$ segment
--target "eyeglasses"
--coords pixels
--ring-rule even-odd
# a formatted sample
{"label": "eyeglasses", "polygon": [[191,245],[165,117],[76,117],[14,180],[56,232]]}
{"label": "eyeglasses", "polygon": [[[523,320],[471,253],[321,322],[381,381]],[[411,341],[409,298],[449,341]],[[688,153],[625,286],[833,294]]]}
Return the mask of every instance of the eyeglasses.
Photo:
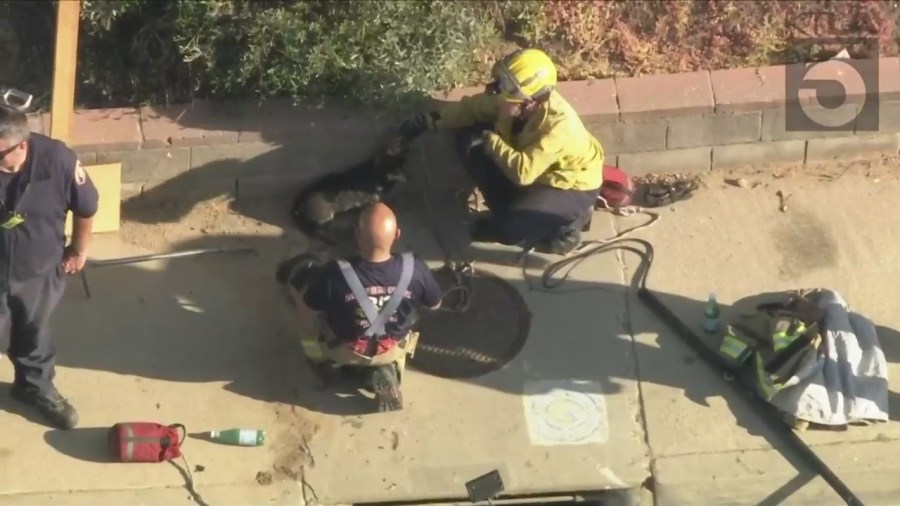
{"label": "eyeglasses", "polygon": [[21,146],[22,142],[19,142],[5,149],[1,150],[0,151],[0,159],[4,158],[11,153]]}

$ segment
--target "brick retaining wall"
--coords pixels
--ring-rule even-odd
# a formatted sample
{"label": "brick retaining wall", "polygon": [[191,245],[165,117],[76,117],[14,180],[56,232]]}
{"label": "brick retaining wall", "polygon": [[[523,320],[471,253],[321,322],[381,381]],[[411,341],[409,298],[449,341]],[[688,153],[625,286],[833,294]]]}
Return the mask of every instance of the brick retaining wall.
{"label": "brick retaining wall", "polygon": [[[560,92],[570,101],[605,147],[609,161],[633,173],[703,171],[766,163],[799,163],[897,152],[900,147],[900,59],[893,57],[879,60],[879,131],[812,132],[786,131],[785,66],[560,83]],[[87,164],[123,162],[123,199],[135,197],[209,197],[226,194],[240,198],[260,196],[272,191],[293,189],[300,181],[359,159],[374,149],[389,123],[372,113],[331,108],[317,109],[292,106],[289,102],[276,100],[261,104],[226,105],[203,102],[192,105],[79,111],[75,114],[72,145]],[[848,87],[848,104],[831,110],[820,109],[820,120],[858,123],[865,92],[859,84]],[[839,63],[816,64],[811,78],[835,78],[845,67]],[[34,131],[49,131],[49,114],[31,116]],[[431,160],[447,160],[448,151],[438,152],[437,141],[426,141]],[[478,89],[463,89],[440,98],[452,100]]]}

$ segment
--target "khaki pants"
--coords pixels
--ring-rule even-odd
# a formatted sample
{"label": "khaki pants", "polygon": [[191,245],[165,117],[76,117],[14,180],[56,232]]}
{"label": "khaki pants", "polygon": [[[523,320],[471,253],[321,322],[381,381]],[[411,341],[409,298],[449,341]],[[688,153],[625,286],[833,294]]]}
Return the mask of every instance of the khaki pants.
{"label": "khaki pants", "polygon": [[337,366],[347,365],[370,366],[388,365],[396,362],[401,372],[404,367],[407,354],[411,356],[414,352],[418,337],[418,332],[411,332],[390,351],[371,357],[356,353],[346,345],[342,344],[329,348],[326,343],[334,341],[335,337],[321,315],[309,309],[303,302],[303,293],[288,285],[288,296],[295,310],[296,321],[299,326],[298,330],[304,354],[315,363],[332,362]]}

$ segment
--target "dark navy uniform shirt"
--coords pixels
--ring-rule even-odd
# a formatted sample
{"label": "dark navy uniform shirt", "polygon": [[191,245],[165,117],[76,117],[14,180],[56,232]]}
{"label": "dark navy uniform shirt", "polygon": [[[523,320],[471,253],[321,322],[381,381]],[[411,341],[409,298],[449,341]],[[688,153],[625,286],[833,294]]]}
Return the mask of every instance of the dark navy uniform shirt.
{"label": "dark navy uniform shirt", "polygon": [[[352,291],[344,278],[336,261],[332,261],[323,267],[311,282],[304,297],[306,305],[315,311],[325,311],[328,323],[333,333],[339,340],[348,342],[362,336],[369,324]],[[417,306],[435,307],[441,300],[442,292],[433,274],[421,258],[414,256],[414,269],[410,284],[398,309],[385,326],[388,333],[401,339],[408,333],[417,318]],[[400,279],[402,271],[401,254],[393,254],[391,259],[378,263],[368,262],[357,256],[346,260],[354,269],[371,300],[379,311],[386,305]]]}
{"label": "dark navy uniform shirt", "polygon": [[69,210],[78,217],[90,218],[97,212],[99,196],[96,188],[79,163],[76,154],[62,142],[39,134],[31,134],[28,144],[28,151],[25,165],[16,173],[0,172],[0,222],[12,211],[24,216],[24,222],[12,229],[0,229],[0,288],[7,290],[10,282],[22,282],[51,272],[61,264],[65,242],[65,221]]}

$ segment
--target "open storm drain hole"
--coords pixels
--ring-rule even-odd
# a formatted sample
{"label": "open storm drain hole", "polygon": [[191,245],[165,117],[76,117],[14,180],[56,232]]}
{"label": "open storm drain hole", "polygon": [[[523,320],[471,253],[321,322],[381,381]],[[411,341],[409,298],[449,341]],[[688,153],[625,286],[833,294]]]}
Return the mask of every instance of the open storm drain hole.
{"label": "open storm drain hole", "polygon": [[[447,378],[474,378],[500,369],[517,356],[524,346],[530,332],[531,316],[527,304],[515,288],[503,279],[482,271],[476,271],[471,283],[471,305],[465,312],[431,312],[420,320],[418,327],[420,334],[415,354],[410,363],[414,368],[427,374]],[[443,269],[434,273],[443,288],[453,285],[452,274]]]}

